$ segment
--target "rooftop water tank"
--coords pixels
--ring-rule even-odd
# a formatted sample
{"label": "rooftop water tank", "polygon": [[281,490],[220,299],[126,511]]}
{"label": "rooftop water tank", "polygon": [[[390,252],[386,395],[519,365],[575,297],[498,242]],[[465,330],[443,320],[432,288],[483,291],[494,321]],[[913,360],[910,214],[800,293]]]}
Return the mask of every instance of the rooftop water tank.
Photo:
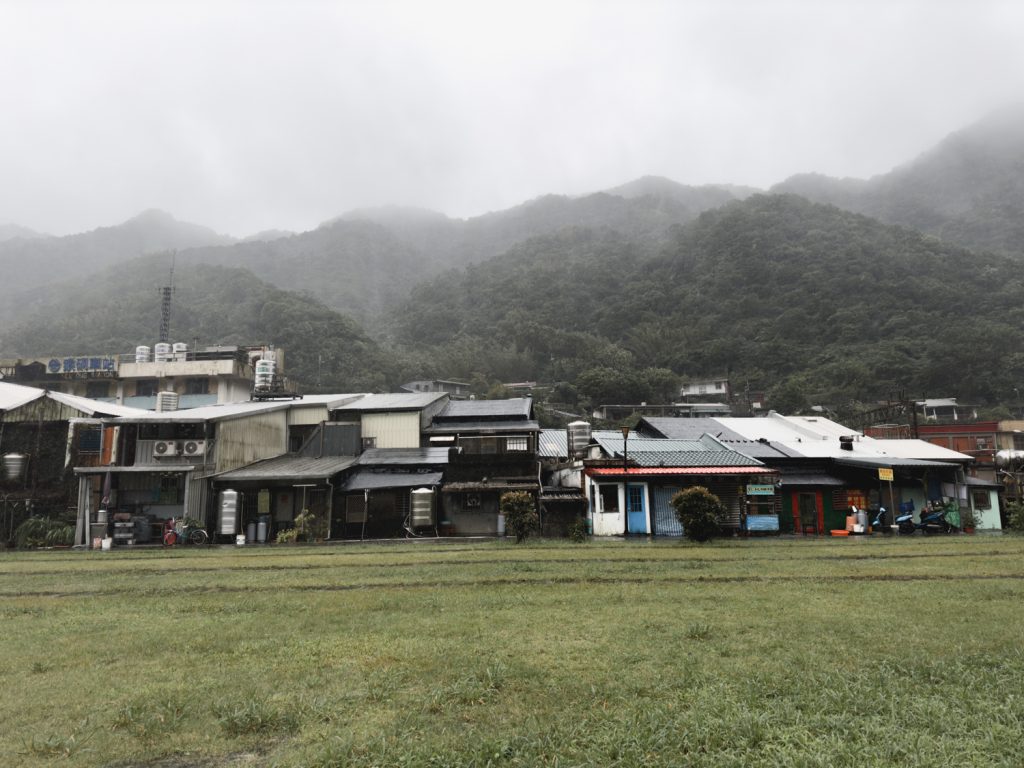
{"label": "rooftop water tank", "polygon": [[241,501],[241,492],[229,489],[221,491],[219,505],[219,515],[218,532],[222,535],[235,535],[238,529],[239,516]]}
{"label": "rooftop water tank", "polygon": [[188,343],[178,342],[172,344],[172,351],[174,360],[181,361],[187,361]]}
{"label": "rooftop water tank", "polygon": [[255,369],[255,387],[258,389],[268,389],[271,387],[274,377],[277,363],[273,360],[263,359],[257,361]]}
{"label": "rooftop water tank", "polygon": [[567,425],[567,432],[568,450],[570,456],[582,456],[586,450],[591,441],[592,430],[589,422],[583,421],[575,421]]}
{"label": "rooftop water tank", "polygon": [[10,453],[3,456],[2,462],[4,471],[4,475],[7,480],[17,480],[22,476],[27,462],[27,455],[18,453]]}
{"label": "rooftop water tank", "polygon": [[151,362],[151,347],[144,345],[140,345],[135,348],[135,363],[147,363]]}
{"label": "rooftop water tank", "polygon": [[433,526],[435,521],[435,492],[429,488],[420,488],[411,491],[410,516],[410,523],[413,528]]}
{"label": "rooftop water tank", "polygon": [[159,342],[154,347],[154,358],[156,362],[169,362],[172,358],[172,348],[171,344],[164,342]]}

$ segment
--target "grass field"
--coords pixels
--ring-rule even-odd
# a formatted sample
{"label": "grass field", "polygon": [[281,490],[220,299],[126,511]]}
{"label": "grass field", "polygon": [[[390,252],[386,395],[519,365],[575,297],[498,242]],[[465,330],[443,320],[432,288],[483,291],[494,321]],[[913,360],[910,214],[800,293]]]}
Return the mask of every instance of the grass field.
{"label": "grass field", "polygon": [[832,541],[737,541],[701,546],[677,542],[448,543],[87,553],[0,554],[0,766],[38,765],[103,766],[720,766],[1020,766],[1024,757],[1024,538],[979,536]]}

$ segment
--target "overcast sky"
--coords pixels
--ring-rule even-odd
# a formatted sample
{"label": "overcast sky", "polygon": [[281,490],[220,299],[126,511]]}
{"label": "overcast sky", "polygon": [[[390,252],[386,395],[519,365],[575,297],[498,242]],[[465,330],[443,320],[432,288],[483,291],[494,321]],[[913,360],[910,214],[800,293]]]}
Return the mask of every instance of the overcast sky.
{"label": "overcast sky", "polygon": [[0,0],[0,220],[59,235],[117,223],[149,207],[238,236],[270,228],[304,230],[352,208],[389,204],[422,206],[462,218],[512,206],[545,193],[580,194],[653,173],[687,184],[734,183],[766,187],[800,171],[863,177],[885,172],[1024,93],[1024,3],[1017,0],[830,2],[731,1],[619,2],[448,2],[444,0],[339,2],[129,2]]}

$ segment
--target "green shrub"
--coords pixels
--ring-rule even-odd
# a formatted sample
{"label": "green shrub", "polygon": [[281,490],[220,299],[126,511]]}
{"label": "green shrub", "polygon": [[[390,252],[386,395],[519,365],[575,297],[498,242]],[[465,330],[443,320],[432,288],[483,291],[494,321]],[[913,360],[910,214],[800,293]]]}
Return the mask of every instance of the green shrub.
{"label": "green shrub", "polygon": [[720,521],[726,511],[719,498],[703,486],[694,486],[675,493],[670,502],[675,510],[677,518],[683,527],[684,535],[692,541],[702,542],[707,541],[721,533]]}
{"label": "green shrub", "polygon": [[539,527],[539,517],[533,496],[529,493],[524,491],[513,491],[502,494],[500,501],[500,509],[505,518],[506,530],[516,537],[516,542],[520,543]]}
{"label": "green shrub", "polygon": [[296,516],[295,521],[296,540],[303,541],[319,541],[325,539],[327,532],[327,520],[323,519],[308,509],[304,509]]}
{"label": "green shrub", "polygon": [[290,528],[278,532],[276,536],[276,543],[280,544],[289,543],[293,543],[297,540],[298,532],[297,528]]}
{"label": "green shrub", "polygon": [[1007,504],[1007,521],[1009,529],[1020,532],[1024,532],[1024,503],[1018,502],[1011,502]]}
{"label": "green shrub", "polygon": [[16,548],[21,549],[28,549],[40,547],[69,546],[74,542],[75,527],[57,520],[40,517],[31,517],[19,525],[14,534]]}
{"label": "green shrub", "polygon": [[570,540],[576,543],[585,543],[588,539],[588,534],[586,520],[581,517],[577,517],[570,525],[568,529],[568,536]]}

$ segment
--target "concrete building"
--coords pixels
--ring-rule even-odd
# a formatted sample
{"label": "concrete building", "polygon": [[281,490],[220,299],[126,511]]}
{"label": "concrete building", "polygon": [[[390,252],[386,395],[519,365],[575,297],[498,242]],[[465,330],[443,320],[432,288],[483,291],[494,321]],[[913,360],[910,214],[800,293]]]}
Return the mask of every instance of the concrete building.
{"label": "concrete building", "polygon": [[60,355],[0,360],[0,376],[4,381],[135,408],[155,410],[160,392],[173,393],[176,397],[176,408],[182,409],[249,400],[256,384],[257,364],[262,360],[273,360],[273,374],[279,382],[283,370],[284,352],[267,346],[209,346],[190,349],[186,344],[177,344],[155,353],[148,347],[140,347],[132,354],[107,353],[103,354]]}

